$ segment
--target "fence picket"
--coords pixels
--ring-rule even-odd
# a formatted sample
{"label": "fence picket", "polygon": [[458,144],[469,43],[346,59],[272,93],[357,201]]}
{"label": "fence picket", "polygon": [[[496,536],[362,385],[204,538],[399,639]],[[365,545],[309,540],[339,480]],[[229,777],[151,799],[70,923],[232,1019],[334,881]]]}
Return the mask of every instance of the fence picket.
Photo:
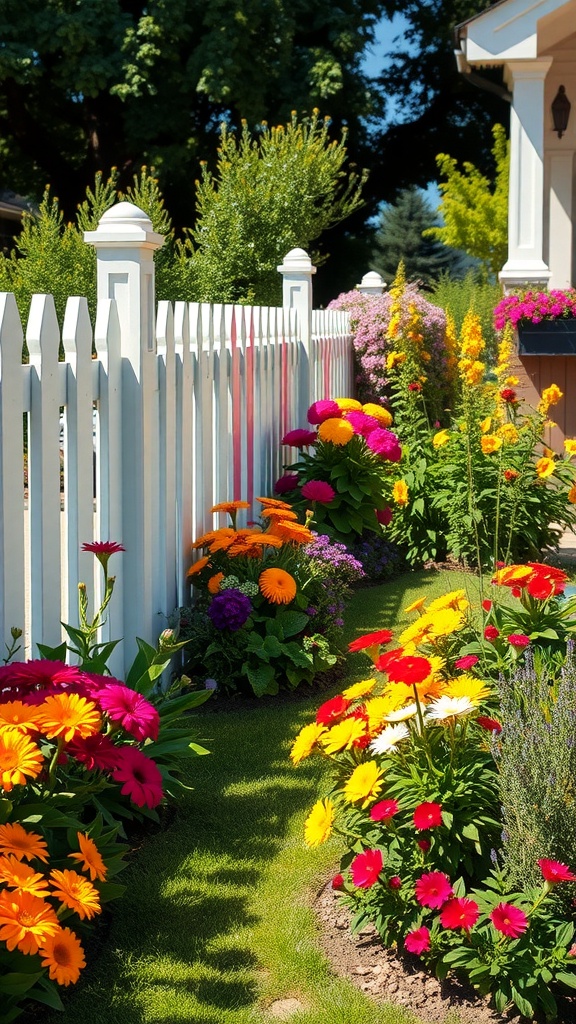
{"label": "fence picket", "polygon": [[[13,626],[25,630],[25,580],[23,490],[24,475],[22,426],[24,405],[23,399],[22,366],[23,331],[14,296],[10,294],[0,294],[0,595],[0,627],[2,643],[10,643],[10,631]],[[23,642],[18,656],[23,656]]]}

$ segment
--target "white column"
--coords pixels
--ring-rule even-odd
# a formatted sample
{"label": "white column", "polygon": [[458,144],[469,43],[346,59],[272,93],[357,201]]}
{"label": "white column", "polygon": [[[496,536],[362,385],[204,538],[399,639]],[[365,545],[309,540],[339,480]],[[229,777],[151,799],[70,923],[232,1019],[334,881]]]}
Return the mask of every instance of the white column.
{"label": "white column", "polygon": [[283,308],[296,310],[296,329],[300,340],[297,408],[294,412],[299,422],[305,422],[306,413],[311,403],[312,397],[310,374],[310,342],[312,331],[312,313],[313,297],[312,276],[317,272],[307,252],[300,248],[295,248],[286,255],[282,264],[276,268],[283,277]]}
{"label": "white column", "polygon": [[116,302],[120,325],[122,370],[122,537],[97,539],[121,541],[126,549],[123,558],[124,642],[125,665],[130,664],[136,650],[135,636],[153,644],[165,624],[158,612],[171,611],[159,607],[160,596],[158,527],[159,521],[158,467],[159,455],[159,413],[158,374],[154,325],[155,299],[153,252],[163,244],[164,237],[152,231],[152,223],[144,212],[132,204],[122,201],[103,214],[96,231],[85,232],[85,241],[95,246],[97,253],[97,299],[112,299]]}
{"label": "white column", "polygon": [[510,178],[508,259],[499,276],[505,286],[510,287],[526,284],[547,284],[551,273],[543,258],[543,230],[544,188],[543,158],[544,146],[544,86],[546,75],[552,63],[551,57],[540,60],[510,63],[507,67],[513,98],[511,113],[510,140]]}
{"label": "white column", "polygon": [[574,154],[570,152],[565,153],[553,152],[550,157],[549,236],[549,263],[551,275],[549,283],[550,288],[563,289],[571,287],[572,281],[573,228],[572,191]]}
{"label": "white column", "polygon": [[374,271],[372,271],[363,275],[361,283],[356,285],[356,289],[362,294],[375,295],[381,295],[386,287],[386,283],[382,278],[380,274]]}

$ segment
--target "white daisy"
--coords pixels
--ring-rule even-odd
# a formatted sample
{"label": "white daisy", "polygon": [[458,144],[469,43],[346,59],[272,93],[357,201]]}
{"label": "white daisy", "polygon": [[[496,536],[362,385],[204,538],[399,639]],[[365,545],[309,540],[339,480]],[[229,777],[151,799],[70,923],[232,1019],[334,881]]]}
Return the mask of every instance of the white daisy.
{"label": "white daisy", "polygon": [[417,706],[415,702],[411,704],[392,712],[388,713],[385,717],[385,721],[390,722],[401,722],[413,717],[417,714]]}
{"label": "white daisy", "polygon": [[467,696],[453,697],[444,695],[429,703],[425,710],[426,717],[439,722],[452,718],[468,714],[475,710],[475,705]]}
{"label": "white daisy", "polygon": [[395,749],[396,745],[402,740],[408,738],[410,734],[409,728],[402,722],[397,724],[388,726],[370,743],[370,750],[376,754],[385,754]]}

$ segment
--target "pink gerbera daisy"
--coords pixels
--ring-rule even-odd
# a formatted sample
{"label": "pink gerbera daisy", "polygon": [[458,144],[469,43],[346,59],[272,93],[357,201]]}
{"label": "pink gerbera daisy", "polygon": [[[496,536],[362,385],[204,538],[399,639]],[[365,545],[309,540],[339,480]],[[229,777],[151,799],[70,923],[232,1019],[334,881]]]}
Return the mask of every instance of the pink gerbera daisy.
{"label": "pink gerbera daisy", "polygon": [[371,849],[365,851],[354,858],[351,864],[351,870],[352,880],[355,886],[359,888],[369,888],[375,884],[383,868],[383,858],[380,849]]}
{"label": "pink gerbera daisy", "polygon": [[119,748],[117,752],[117,762],[112,774],[115,781],[122,784],[121,794],[127,795],[137,806],[147,806],[151,808],[158,806],[163,799],[162,776],[156,764],[135,747],[124,746]]}
{"label": "pink gerbera daisy", "polygon": [[440,915],[440,920],[443,927],[449,929],[460,929],[468,930],[472,928],[478,919],[479,913],[479,908],[476,902],[465,897],[461,897],[451,899],[446,903]]}
{"label": "pink gerbera daisy", "polygon": [[416,900],[423,906],[438,910],[449,898],[453,896],[453,890],[449,878],[444,872],[434,871],[423,874],[416,882],[415,889]]}
{"label": "pink gerbera daisy", "polygon": [[333,501],[336,492],[332,486],[326,482],[318,480],[310,480],[302,487],[301,492],[303,497],[310,501],[317,501],[321,503],[327,504]]}
{"label": "pink gerbera daisy", "polygon": [[126,731],[140,741],[147,739],[157,739],[159,727],[159,715],[156,709],[140,694],[136,691],[119,683],[112,683],[102,688],[95,696],[98,703],[110,720],[119,722]]}
{"label": "pink gerbera daisy", "polygon": [[500,932],[510,938],[516,938],[523,934],[528,928],[528,919],[525,913],[520,909],[510,904],[504,903],[500,903],[494,909],[489,916],[494,927]]}
{"label": "pink gerbera daisy", "polygon": [[543,877],[545,881],[554,884],[571,881],[576,881],[576,875],[572,872],[568,866],[561,862],[544,858],[537,861]]}
{"label": "pink gerbera daisy", "polygon": [[408,933],[405,938],[404,943],[406,949],[410,952],[418,955],[430,949],[430,931],[425,927],[421,927]]}
{"label": "pink gerbera daisy", "polygon": [[419,830],[424,830],[442,825],[442,805],[434,802],[424,802],[417,806],[413,814],[413,820],[415,828]]}

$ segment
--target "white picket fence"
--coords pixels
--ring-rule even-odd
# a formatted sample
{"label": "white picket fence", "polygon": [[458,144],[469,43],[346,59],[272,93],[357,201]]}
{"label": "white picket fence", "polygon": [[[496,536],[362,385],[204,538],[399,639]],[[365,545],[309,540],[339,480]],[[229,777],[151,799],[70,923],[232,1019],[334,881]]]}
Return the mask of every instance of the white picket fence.
{"label": "white picket fence", "polygon": [[[0,294],[0,643],[9,642],[11,626],[24,628],[28,656],[37,656],[36,642],[57,645],[62,639],[61,621],[77,622],[77,582],[86,582],[91,607],[100,600],[100,577],[94,557],[79,550],[86,540],[122,541],[127,551],[114,556],[109,566],[117,582],[103,639],[125,637],[110,666],[119,675],[134,656],[136,635],[154,643],[172,610],[190,598],[186,578],[194,538],[217,522],[209,509],[216,502],[243,498],[252,504],[248,518],[258,515],[257,495],[270,495],[284,463],[297,453],[280,448],[280,438],[287,429],[305,424],[305,411],[312,400],[353,393],[352,349],[346,313],[311,311],[311,267],[301,250],[283,264],[285,308],[159,302],[155,318],[153,251],[162,242],[141,210],[122,203],[103,216],[97,231],[85,236],[98,250],[98,303],[94,335],[85,298],[69,298],[61,338],[51,295],[34,295],[25,335],[30,355],[29,365],[22,365],[23,330],[13,295]],[[24,491],[23,418],[27,417],[28,489]],[[62,339],[64,361],[58,358]]]}

